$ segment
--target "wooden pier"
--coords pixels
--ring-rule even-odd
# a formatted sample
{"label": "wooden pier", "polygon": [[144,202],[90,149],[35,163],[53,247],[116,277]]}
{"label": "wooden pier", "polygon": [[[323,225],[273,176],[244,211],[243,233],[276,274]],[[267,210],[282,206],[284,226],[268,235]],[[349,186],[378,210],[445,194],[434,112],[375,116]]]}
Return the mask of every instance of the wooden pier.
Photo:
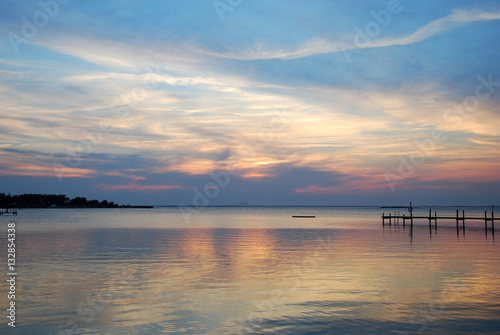
{"label": "wooden pier", "polygon": [[17,210],[13,210],[11,211],[5,210],[7,211],[0,211],[0,216],[7,215],[13,215],[17,216]]}
{"label": "wooden pier", "polygon": [[461,222],[463,231],[465,228],[465,222],[468,220],[484,221],[484,226],[486,233],[488,230],[488,222],[491,222],[491,229],[494,234],[495,229],[494,222],[500,219],[499,217],[495,217],[494,210],[494,206],[492,206],[492,210],[490,216],[489,216],[487,211],[484,212],[484,217],[480,217],[468,216],[465,215],[465,210],[462,210],[461,216],[457,208],[455,216],[438,216],[436,211],[433,215],[431,208],[427,216],[419,215],[417,216],[413,215],[413,209],[410,202],[410,207],[408,207],[408,215],[398,213],[394,214],[390,213],[386,215],[384,212],[382,215],[382,223],[384,227],[387,220],[390,227],[394,220],[394,224],[399,224],[399,220],[401,219],[404,227],[407,221],[409,221],[411,227],[413,227],[413,221],[417,219],[424,219],[428,220],[429,228],[432,228],[432,222],[437,230],[437,224],[438,220],[455,220],[456,224],[457,232]]}

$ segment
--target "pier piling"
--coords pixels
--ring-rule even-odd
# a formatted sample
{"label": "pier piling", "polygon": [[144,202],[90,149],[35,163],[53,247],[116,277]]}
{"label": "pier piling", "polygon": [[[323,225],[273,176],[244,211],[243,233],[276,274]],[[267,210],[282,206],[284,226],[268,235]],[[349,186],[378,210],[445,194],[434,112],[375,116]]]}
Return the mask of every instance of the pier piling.
{"label": "pier piling", "polygon": [[429,214],[428,218],[429,228],[431,228],[431,219],[432,221],[431,214],[431,209],[429,209]]}
{"label": "pier piling", "polygon": [[465,231],[465,210],[463,210],[462,213],[463,228],[464,233]]}
{"label": "pier piling", "polygon": [[487,211],[485,211],[484,213],[485,217],[484,215],[485,230],[485,234],[487,235]]}
{"label": "pier piling", "polygon": [[492,218],[491,218],[492,234],[494,235],[495,228],[494,227],[494,222],[495,220],[494,215],[494,211],[491,212]]}

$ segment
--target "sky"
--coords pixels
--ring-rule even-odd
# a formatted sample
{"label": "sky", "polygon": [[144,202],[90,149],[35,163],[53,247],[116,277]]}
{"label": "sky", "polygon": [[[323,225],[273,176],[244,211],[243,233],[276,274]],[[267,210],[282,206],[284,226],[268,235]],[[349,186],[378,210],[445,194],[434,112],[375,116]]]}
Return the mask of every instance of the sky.
{"label": "sky", "polygon": [[426,1],[228,0],[154,1],[0,0],[0,193],[55,193],[130,204],[206,206],[223,205],[402,205],[409,203],[440,205],[500,205],[500,1]]}

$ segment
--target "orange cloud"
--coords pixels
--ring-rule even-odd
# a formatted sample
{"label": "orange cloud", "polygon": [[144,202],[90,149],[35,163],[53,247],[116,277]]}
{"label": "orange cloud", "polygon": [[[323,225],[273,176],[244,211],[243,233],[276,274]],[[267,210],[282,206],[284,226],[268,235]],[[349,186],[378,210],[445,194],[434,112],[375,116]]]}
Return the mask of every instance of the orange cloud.
{"label": "orange cloud", "polygon": [[133,183],[131,184],[121,185],[99,184],[98,187],[105,191],[126,190],[136,192],[143,192],[141,191],[151,192],[167,190],[179,189],[184,187],[177,185],[140,185]]}
{"label": "orange cloud", "polygon": [[204,175],[208,174],[215,169],[215,162],[211,160],[203,159],[179,158],[181,159],[173,159],[170,161],[168,166],[157,167],[152,170],[153,173],[158,173],[175,172],[184,173],[192,175]]}
{"label": "orange cloud", "polygon": [[245,179],[254,178],[259,179],[266,178],[270,178],[275,177],[275,174],[262,173],[254,172],[245,172],[241,174],[241,177]]}
{"label": "orange cloud", "polygon": [[28,163],[19,163],[15,162],[17,163],[10,164],[7,169],[0,169],[0,175],[13,176],[21,176],[44,177],[64,177],[85,178],[89,178],[97,173],[97,171],[93,169],[77,168],[69,167],[61,165],[47,166],[41,166]]}

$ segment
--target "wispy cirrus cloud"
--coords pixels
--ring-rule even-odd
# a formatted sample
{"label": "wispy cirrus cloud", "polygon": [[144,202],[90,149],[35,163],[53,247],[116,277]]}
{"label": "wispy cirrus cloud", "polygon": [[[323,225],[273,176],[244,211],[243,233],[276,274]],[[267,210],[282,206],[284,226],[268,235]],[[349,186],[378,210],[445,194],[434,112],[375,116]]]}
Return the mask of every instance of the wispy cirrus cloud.
{"label": "wispy cirrus cloud", "polygon": [[216,52],[208,50],[197,49],[198,52],[208,55],[217,57],[241,60],[289,59],[296,59],[321,54],[342,52],[354,49],[360,49],[379,48],[400,45],[407,45],[417,43],[439,34],[459,27],[469,23],[496,20],[500,20],[500,11],[492,12],[472,10],[455,9],[451,14],[439,19],[435,20],[420,28],[413,33],[409,35],[384,39],[375,39],[362,44],[356,45],[353,42],[353,37],[335,41],[323,39],[313,39],[303,44],[295,49],[267,49],[261,46],[257,49],[231,52]]}
{"label": "wispy cirrus cloud", "polygon": [[[196,6],[181,2],[165,2],[145,6],[139,3],[89,1],[74,4],[48,23],[41,33],[21,46],[21,52],[14,55],[8,43],[0,44],[0,118],[0,147],[0,175],[15,180],[30,176],[49,179],[54,175],[52,163],[58,163],[68,181],[103,195],[105,190],[118,197],[125,193],[152,199],[161,191],[175,201],[191,201],[192,193],[178,185],[203,185],[211,172],[231,167],[242,172],[234,180],[235,196],[250,188],[258,201],[273,188],[290,194],[290,199],[310,199],[314,195],[353,193],[387,189],[384,171],[397,168],[401,156],[407,157],[416,147],[415,141],[428,139],[435,130],[446,132],[449,140],[436,146],[433,156],[417,169],[408,184],[453,177],[449,184],[463,178],[482,181],[497,180],[499,124],[498,103],[498,48],[495,48],[500,14],[496,5],[487,0],[478,0],[474,6],[491,11],[455,9],[457,2],[405,3],[404,14],[396,16],[377,38],[355,46],[353,26],[364,28],[377,4],[346,1],[289,2],[289,14],[276,23],[273,9],[282,8],[282,3],[257,0],[247,7],[238,7],[224,23],[220,23],[209,2]],[[491,95],[460,123],[443,118],[447,110],[474,94],[480,76],[493,79],[479,92]],[[21,32],[23,14],[30,19],[36,2],[10,2],[21,9],[8,16],[13,31]],[[351,48],[368,49],[351,64],[346,64],[342,51]],[[129,107],[128,115],[119,115],[117,103]],[[302,169],[293,173],[283,182],[283,174],[291,167]],[[278,112],[284,124],[271,124]],[[100,124],[111,124],[111,131],[102,131]],[[125,16],[111,14],[121,7]],[[306,56],[325,54],[322,58]]]}

